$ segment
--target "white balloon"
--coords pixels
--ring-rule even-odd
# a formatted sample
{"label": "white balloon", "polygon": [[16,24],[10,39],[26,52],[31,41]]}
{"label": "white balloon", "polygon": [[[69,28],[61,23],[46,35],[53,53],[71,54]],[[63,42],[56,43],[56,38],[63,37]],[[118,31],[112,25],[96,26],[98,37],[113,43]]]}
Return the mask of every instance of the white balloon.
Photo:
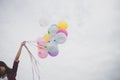
{"label": "white balloon", "polygon": [[49,21],[47,17],[42,17],[39,19],[39,23],[41,27],[45,27],[49,25]]}

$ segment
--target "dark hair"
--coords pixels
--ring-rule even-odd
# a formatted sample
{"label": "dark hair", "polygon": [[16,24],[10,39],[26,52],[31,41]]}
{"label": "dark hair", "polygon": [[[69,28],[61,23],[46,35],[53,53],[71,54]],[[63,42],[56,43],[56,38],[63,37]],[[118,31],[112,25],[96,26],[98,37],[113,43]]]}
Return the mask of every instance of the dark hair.
{"label": "dark hair", "polygon": [[0,66],[4,66],[6,70],[4,74],[0,73],[0,79],[1,77],[1,76],[7,74],[11,73],[11,71],[12,69],[7,66],[3,61],[0,61]]}

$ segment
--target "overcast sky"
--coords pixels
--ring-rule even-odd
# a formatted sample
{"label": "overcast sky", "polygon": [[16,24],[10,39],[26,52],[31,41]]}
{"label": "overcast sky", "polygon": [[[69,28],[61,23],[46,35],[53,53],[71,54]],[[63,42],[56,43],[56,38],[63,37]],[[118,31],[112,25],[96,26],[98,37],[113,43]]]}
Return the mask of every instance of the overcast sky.
{"label": "overcast sky", "polygon": [[[0,0],[0,56],[0,60],[1,60],[5,61],[8,65],[8,66],[12,67],[13,62],[21,42],[24,40],[29,40],[33,41],[40,37],[44,36],[44,34],[46,34],[48,29],[51,24],[57,24],[57,22],[61,20],[65,20],[68,22],[69,26],[67,30],[68,32],[68,37],[66,43],[60,45],[59,48],[59,55],[55,57],[48,56],[47,58],[43,59],[38,58],[40,65],[39,69],[40,69],[41,80],[97,80],[120,80],[120,4],[119,6],[120,2],[119,0]],[[28,54],[26,50],[24,49],[23,48],[22,54],[20,58],[20,62],[18,70],[17,79],[18,80],[32,80],[32,73],[31,62]],[[40,26],[40,23],[42,23],[42,21],[47,23],[47,26]],[[34,49],[30,50],[33,51],[33,55],[37,55],[37,53],[36,49]]]}

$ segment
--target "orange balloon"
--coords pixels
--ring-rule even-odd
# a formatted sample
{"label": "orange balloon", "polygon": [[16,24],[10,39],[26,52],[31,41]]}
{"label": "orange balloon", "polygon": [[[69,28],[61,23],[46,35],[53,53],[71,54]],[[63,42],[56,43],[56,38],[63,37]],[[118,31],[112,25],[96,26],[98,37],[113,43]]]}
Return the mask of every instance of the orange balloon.
{"label": "orange balloon", "polygon": [[45,49],[45,47],[44,46],[40,46],[39,45],[38,50]]}

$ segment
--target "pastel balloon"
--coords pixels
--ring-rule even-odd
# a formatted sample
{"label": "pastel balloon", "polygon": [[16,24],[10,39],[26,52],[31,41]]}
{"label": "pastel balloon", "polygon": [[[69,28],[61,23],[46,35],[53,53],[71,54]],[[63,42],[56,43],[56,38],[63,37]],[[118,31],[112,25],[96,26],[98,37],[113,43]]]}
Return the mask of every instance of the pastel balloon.
{"label": "pastel balloon", "polygon": [[59,51],[58,52],[58,48],[57,44],[52,43],[48,43],[46,47],[49,55],[55,57],[53,56],[57,56]]}
{"label": "pastel balloon", "polygon": [[59,30],[55,33],[63,33],[67,36],[68,36],[68,32],[66,30],[62,29]]}
{"label": "pastel balloon", "polygon": [[56,32],[57,32],[58,28],[56,24],[54,24],[50,26],[48,30],[48,32],[51,36],[55,36]]}
{"label": "pastel balloon", "polygon": [[57,56],[59,52],[57,51],[55,52],[48,52],[49,55],[53,57]]}
{"label": "pastel balloon", "polygon": [[48,53],[46,49],[40,49],[38,52],[38,56],[41,58],[46,58],[48,55]]}
{"label": "pastel balloon", "polygon": [[68,27],[68,25],[66,21],[60,21],[58,24],[58,29],[67,29]]}
{"label": "pastel balloon", "polygon": [[39,37],[41,38],[38,38],[37,43],[38,46],[46,46],[46,41],[43,37]]}
{"label": "pastel balloon", "polygon": [[40,27],[44,27],[48,26],[49,22],[49,18],[44,16],[45,17],[40,17],[39,21]]}
{"label": "pastel balloon", "polygon": [[66,40],[66,35],[63,33],[57,33],[55,37],[54,38],[56,42],[56,43],[61,44],[65,42]]}
{"label": "pastel balloon", "polygon": [[51,37],[51,35],[50,34],[46,34],[44,37],[44,38],[46,41],[47,43]]}
{"label": "pastel balloon", "polygon": [[50,43],[56,44],[56,41],[54,37],[53,37],[47,42]]}

